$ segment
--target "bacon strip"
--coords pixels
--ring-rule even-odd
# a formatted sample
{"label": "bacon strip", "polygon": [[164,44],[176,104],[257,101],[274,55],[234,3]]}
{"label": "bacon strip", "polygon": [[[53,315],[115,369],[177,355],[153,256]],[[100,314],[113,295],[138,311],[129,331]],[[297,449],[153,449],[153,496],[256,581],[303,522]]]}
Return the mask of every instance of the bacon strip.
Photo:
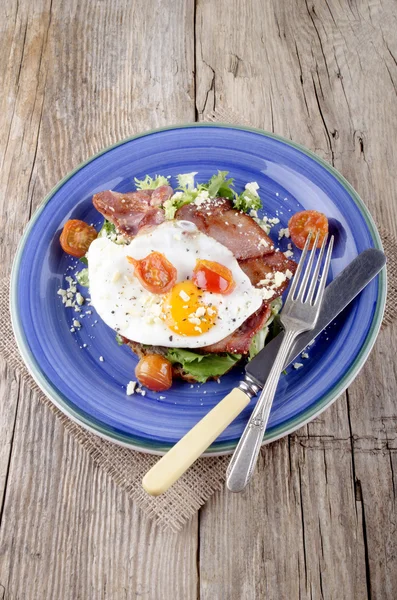
{"label": "bacon strip", "polygon": [[138,231],[144,227],[157,225],[165,220],[164,213],[161,209],[156,207],[158,204],[158,194],[153,198],[154,193],[158,190],[143,190],[124,194],[111,191],[105,191],[95,194],[93,198],[93,203],[96,209],[109,221],[115,225],[120,232],[128,237],[132,237],[138,233]]}
{"label": "bacon strip", "polygon": [[237,260],[243,260],[263,256],[274,251],[273,242],[259,225],[249,216],[232,208],[230,200],[223,198],[217,198],[213,200],[204,202],[200,206],[194,203],[183,206],[176,212],[175,219],[186,220],[195,223],[198,229],[216,240],[231,250]]}
{"label": "bacon strip", "polygon": [[200,349],[204,352],[211,353],[219,353],[223,352],[243,354],[248,354],[253,336],[262,328],[270,316],[271,310],[270,305],[264,303],[261,307],[246,320],[238,329],[228,336],[218,342],[202,348]]}
{"label": "bacon strip", "polygon": [[[282,252],[274,252],[273,254],[269,254],[259,258],[252,258],[247,260],[239,261],[239,265],[249,278],[253,285],[262,288],[264,284],[260,284],[266,277],[270,273],[282,272],[284,275],[288,270],[293,274],[295,273],[297,266],[296,262],[285,257]],[[275,289],[273,299],[281,295],[288,286],[289,284],[289,277],[282,284]],[[270,280],[268,285],[272,285],[274,282]]]}

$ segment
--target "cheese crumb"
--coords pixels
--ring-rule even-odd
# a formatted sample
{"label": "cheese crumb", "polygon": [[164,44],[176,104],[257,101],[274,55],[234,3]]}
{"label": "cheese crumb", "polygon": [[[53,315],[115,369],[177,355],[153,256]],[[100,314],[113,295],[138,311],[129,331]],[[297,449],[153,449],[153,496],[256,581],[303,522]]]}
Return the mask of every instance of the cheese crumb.
{"label": "cheese crumb", "polygon": [[274,275],[275,286],[278,287],[279,287],[286,281],[287,277],[284,273],[280,272],[275,272]]}
{"label": "cheese crumb", "polygon": [[309,358],[309,354],[306,352],[302,352],[301,357],[303,359],[307,359]]}
{"label": "cheese crumb", "polygon": [[76,328],[81,328],[81,324],[78,320],[74,319],[73,322],[73,326]]}
{"label": "cheese crumb", "polygon": [[289,279],[291,279],[293,275],[293,274],[288,268],[285,272],[286,277]]}
{"label": "cheese crumb", "polygon": [[104,362],[104,360],[103,356],[100,356],[99,359],[100,362]]}
{"label": "cheese crumb", "polygon": [[205,307],[199,307],[196,311],[195,315],[197,316],[195,317],[201,317],[205,315],[206,311]]}
{"label": "cheese crumb", "polygon": [[278,239],[280,240],[284,237],[289,238],[290,236],[289,228],[288,227],[286,228],[282,228],[279,230]]}
{"label": "cheese crumb", "polygon": [[257,192],[257,191],[259,188],[259,186],[257,182],[250,182],[245,185],[245,189],[255,196],[259,198],[259,194]]}
{"label": "cheese crumb", "polygon": [[137,383],[136,381],[130,381],[127,386],[126,390],[126,394],[129,396],[134,394]]}
{"label": "cheese crumb", "polygon": [[291,250],[288,250],[283,253],[286,258],[292,258],[294,254]]}
{"label": "cheese crumb", "polygon": [[296,370],[298,370],[304,366],[302,363],[295,362],[294,364],[293,362],[293,368]]}
{"label": "cheese crumb", "polygon": [[77,291],[76,297],[76,301],[79,306],[83,305],[85,300],[83,296],[78,292]]}
{"label": "cheese crumb", "polygon": [[183,290],[182,289],[179,293],[179,295],[184,302],[188,302],[190,300],[190,296]]}

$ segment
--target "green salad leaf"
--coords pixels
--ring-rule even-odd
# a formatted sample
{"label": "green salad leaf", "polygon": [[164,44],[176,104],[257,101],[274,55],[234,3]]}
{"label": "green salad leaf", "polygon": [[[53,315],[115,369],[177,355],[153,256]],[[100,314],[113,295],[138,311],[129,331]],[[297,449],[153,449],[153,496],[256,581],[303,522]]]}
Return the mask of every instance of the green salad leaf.
{"label": "green salad leaf", "polygon": [[89,287],[89,275],[88,268],[85,268],[75,274],[76,278],[79,284],[84,287]]}
{"label": "green salad leaf", "polygon": [[142,180],[137,179],[139,178],[134,178],[135,185],[138,190],[151,189],[155,189],[163,185],[169,185],[169,181],[165,176],[157,175],[153,178],[148,175]]}
{"label": "green salad leaf", "polygon": [[242,193],[235,198],[234,203],[234,207],[238,210],[245,212],[249,212],[251,209],[256,211],[260,209],[262,205],[261,200],[258,194],[254,193],[248,189],[245,189]]}
{"label": "green salad leaf", "polygon": [[176,348],[171,348],[167,350],[166,357],[172,364],[177,363],[181,364],[185,372],[192,375],[198,382],[203,383],[210,377],[218,377],[222,375],[238,363],[241,358],[241,354],[230,354],[226,353],[220,354],[201,354],[188,350]]}
{"label": "green salad leaf", "polygon": [[111,238],[118,235],[117,234],[116,229],[114,224],[109,221],[105,219],[101,229],[100,230],[98,234],[98,237],[106,237]]}
{"label": "green salad leaf", "polygon": [[83,265],[88,265],[88,260],[86,256],[84,256],[79,259],[81,263],[85,264]]}
{"label": "green salad leaf", "polygon": [[234,199],[236,195],[234,189],[234,178],[225,179],[229,172],[225,171],[218,171],[218,173],[212,176],[208,183],[203,185],[202,188],[207,190],[209,194],[209,197],[213,198],[218,196],[230,199]]}
{"label": "green salad leaf", "polygon": [[266,342],[269,335],[270,327],[274,321],[275,317],[280,311],[282,307],[282,298],[277,298],[271,302],[271,313],[263,328],[256,333],[252,339],[249,351],[249,360],[255,357],[264,347]]}

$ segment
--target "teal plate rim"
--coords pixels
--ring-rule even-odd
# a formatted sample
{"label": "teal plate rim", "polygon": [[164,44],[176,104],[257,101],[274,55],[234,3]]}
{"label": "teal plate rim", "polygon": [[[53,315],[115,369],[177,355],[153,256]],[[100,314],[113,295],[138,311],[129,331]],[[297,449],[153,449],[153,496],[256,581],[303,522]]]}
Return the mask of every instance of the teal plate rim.
{"label": "teal plate rim", "polygon": [[[275,139],[297,149],[317,162],[334,176],[347,191],[361,212],[371,233],[375,248],[383,251],[382,243],[374,221],[363,201],[346,179],[329,163],[303,146],[276,134],[255,128],[224,123],[188,123],[153,129],[129,137],[106,147],[79,165],[65,176],[58,183],[46,196],[29,221],[18,245],[11,272],[10,293],[10,309],[12,326],[19,351],[32,377],[43,392],[57,408],[72,420],[94,434],[125,447],[145,453],[161,455],[169,450],[170,445],[146,442],[113,432],[111,435],[97,424],[93,426],[88,419],[77,410],[72,409],[43,374],[26,341],[19,317],[17,303],[17,287],[19,266],[25,244],[31,230],[46,205],[60,188],[76,173],[95,159],[115,148],[136,139],[160,132],[178,129],[219,127],[247,131]],[[381,326],[386,303],[387,287],[387,276],[385,267],[379,274],[378,294],[374,316],[369,331],[360,351],[351,367],[337,383],[312,406],[296,417],[271,430],[270,434],[264,434],[263,445],[272,442],[293,432],[306,424],[322,413],[326,409],[346,390],[361,370],[375,342]],[[230,454],[235,450],[236,443],[227,441],[215,449],[208,448],[203,456],[214,456]]]}

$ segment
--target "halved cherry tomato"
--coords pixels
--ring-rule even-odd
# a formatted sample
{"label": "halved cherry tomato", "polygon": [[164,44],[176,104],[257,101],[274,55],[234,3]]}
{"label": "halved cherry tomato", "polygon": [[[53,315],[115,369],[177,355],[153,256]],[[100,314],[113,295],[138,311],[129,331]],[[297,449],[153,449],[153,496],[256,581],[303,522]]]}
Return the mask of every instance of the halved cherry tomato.
{"label": "halved cherry tomato", "polygon": [[319,233],[319,237],[317,247],[319,248],[328,232],[328,219],[324,214],[314,210],[306,210],[294,214],[289,221],[288,225],[291,238],[296,247],[300,249],[304,248],[309,233],[312,233],[312,238],[309,245],[309,249],[313,248],[316,235]]}
{"label": "halved cherry tomato", "polygon": [[175,283],[177,276],[177,270],[167,259],[162,253],[154,251],[143,259],[137,260],[127,255],[127,259],[135,268],[135,274],[138,278],[144,288],[153,293],[164,293],[169,291]]}
{"label": "halved cherry tomato", "polygon": [[226,295],[231,293],[235,287],[232,272],[225,266],[213,261],[203,260],[197,260],[192,279],[196,286],[207,291]]}
{"label": "halved cherry tomato", "polygon": [[138,363],[135,370],[135,375],[141,384],[154,391],[163,391],[169,389],[172,384],[172,366],[169,360],[158,354],[149,354],[141,359]]}
{"label": "halved cherry tomato", "polygon": [[64,226],[63,230],[60,237],[60,244],[65,252],[75,257],[80,258],[84,256],[93,240],[95,240],[98,234],[95,228],[80,220],[68,220]]}

